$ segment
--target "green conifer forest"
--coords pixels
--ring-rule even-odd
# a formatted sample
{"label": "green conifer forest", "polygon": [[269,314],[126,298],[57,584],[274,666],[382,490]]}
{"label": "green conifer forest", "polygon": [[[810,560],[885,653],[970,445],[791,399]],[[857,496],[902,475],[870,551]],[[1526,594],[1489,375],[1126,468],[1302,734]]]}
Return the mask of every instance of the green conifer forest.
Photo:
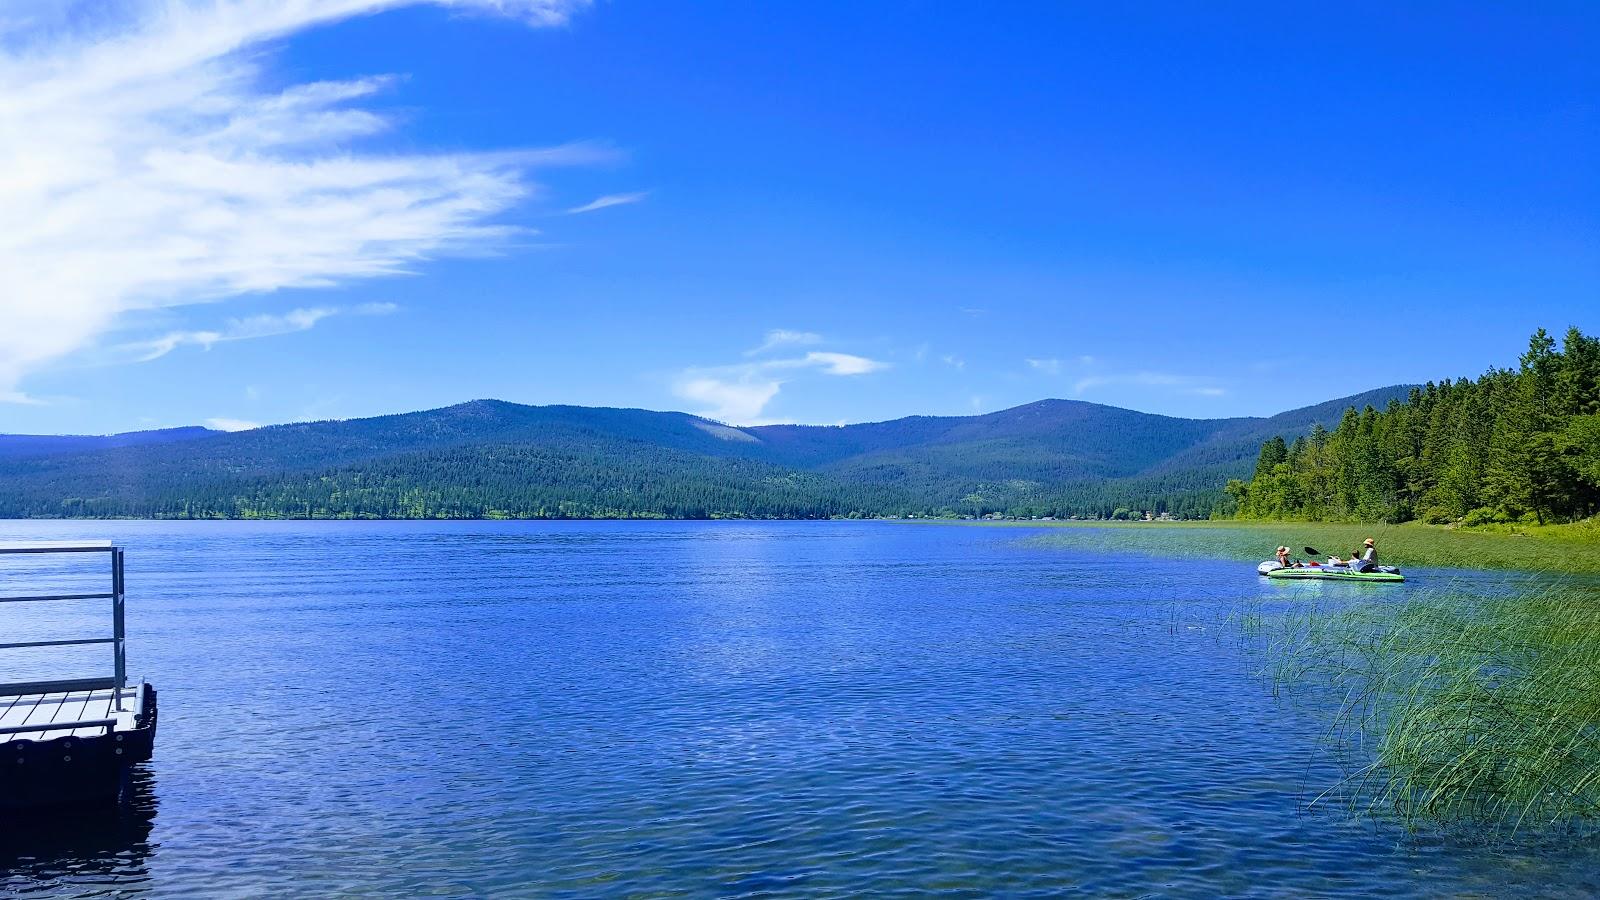
{"label": "green conifer forest", "polygon": [[1600,510],[1600,341],[1572,328],[1559,346],[1543,328],[1533,335],[1517,369],[1492,369],[1477,379],[1448,380],[1412,389],[1406,399],[1389,403],[1384,410],[1350,408],[1332,431],[1318,425],[1289,441],[1277,436],[1263,443],[1252,479],[1229,481],[1224,512],[1243,518],[1448,523],[1528,522],[1541,524],[1585,519]]}

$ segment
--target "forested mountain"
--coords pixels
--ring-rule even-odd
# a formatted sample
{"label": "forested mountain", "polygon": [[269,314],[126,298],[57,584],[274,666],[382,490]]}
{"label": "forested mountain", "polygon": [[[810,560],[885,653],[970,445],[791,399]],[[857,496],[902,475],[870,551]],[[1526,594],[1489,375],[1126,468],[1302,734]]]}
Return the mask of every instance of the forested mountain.
{"label": "forested mountain", "polygon": [[1566,334],[1561,350],[1543,329],[1533,335],[1517,369],[1492,369],[1479,378],[1426,384],[1379,412],[1375,405],[1348,409],[1331,432],[1320,425],[1269,439],[1261,448],[1252,479],[1228,484],[1230,499],[1241,517],[1450,522],[1573,520],[1594,515],[1600,508],[1600,341],[1573,328]]}
{"label": "forested mountain", "polygon": [[99,449],[174,442],[219,434],[220,432],[198,426],[184,427],[94,436],[76,435],[0,435],[0,459],[85,451]]}
{"label": "forested mountain", "polygon": [[562,406],[532,407],[485,399],[436,410],[355,420],[292,424],[232,433],[208,432],[186,439],[0,457],[0,516],[303,517],[785,517],[986,514],[1110,516],[1123,509],[1201,518],[1225,498],[1220,485],[1248,473],[1262,437],[1319,422],[1331,427],[1349,403],[1383,403],[1407,390],[1399,386],[1267,418],[1196,420],[1153,415],[1077,401],[1048,400],[978,417],[916,417],[864,425],[731,427],[682,413]]}

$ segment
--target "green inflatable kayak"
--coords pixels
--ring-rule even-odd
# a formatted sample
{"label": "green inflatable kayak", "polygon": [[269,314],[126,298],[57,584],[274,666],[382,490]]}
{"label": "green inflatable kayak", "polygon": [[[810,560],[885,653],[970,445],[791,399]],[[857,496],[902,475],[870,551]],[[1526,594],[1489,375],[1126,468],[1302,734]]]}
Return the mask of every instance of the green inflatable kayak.
{"label": "green inflatable kayak", "polygon": [[1263,572],[1268,578],[1291,579],[1339,580],[1375,582],[1402,582],[1406,579],[1398,572],[1356,572],[1344,567],[1322,566],[1278,568]]}

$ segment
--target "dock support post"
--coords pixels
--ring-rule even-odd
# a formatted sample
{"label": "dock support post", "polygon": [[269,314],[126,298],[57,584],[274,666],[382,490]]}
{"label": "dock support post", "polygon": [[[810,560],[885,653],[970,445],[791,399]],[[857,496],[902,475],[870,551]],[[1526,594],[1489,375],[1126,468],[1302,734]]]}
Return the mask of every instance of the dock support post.
{"label": "dock support post", "polygon": [[119,712],[123,710],[123,694],[126,684],[125,629],[124,610],[124,551],[118,546],[112,550],[113,613],[114,681],[115,708]]}

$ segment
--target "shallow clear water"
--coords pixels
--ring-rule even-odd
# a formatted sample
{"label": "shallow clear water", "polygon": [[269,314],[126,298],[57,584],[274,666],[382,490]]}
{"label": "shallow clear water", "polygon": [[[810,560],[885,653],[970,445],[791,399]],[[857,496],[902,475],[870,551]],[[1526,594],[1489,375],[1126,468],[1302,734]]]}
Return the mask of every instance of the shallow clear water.
{"label": "shallow clear water", "polygon": [[[1446,895],[1580,895],[1600,891],[1600,846],[1496,847],[1417,837],[1304,805],[1340,773],[1317,746],[1326,721],[1316,702],[1277,700],[1239,611],[1372,598],[1373,585],[1269,583],[1238,562],[1181,560],[1039,545],[1025,530],[854,523],[298,523],[2,522],[0,540],[109,536],[128,546],[130,667],[161,690],[161,734],[133,806],[118,816],[0,826],[0,893],[192,895],[698,896],[879,894],[1167,896]],[[6,632],[33,636],[99,624],[91,613],[36,604]],[[40,667],[0,652],[0,681]]]}

